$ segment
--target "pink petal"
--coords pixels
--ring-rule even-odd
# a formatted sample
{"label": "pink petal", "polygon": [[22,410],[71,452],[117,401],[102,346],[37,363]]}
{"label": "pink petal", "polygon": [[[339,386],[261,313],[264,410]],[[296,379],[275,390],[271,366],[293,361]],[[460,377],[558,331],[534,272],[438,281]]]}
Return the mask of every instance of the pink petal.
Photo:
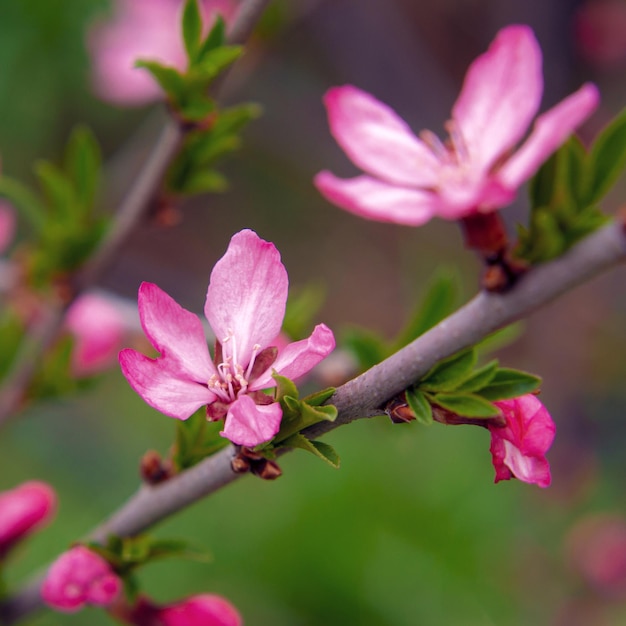
{"label": "pink petal", "polygon": [[250,397],[244,395],[237,399],[229,408],[225,423],[224,429],[220,434],[234,443],[248,447],[253,447],[270,440],[279,430],[282,417],[282,410],[278,401],[268,405],[256,405]]}
{"label": "pink petal", "polygon": [[236,609],[226,599],[216,595],[208,594],[203,594],[188,598],[176,604],[162,608],[157,615],[164,626],[243,626],[242,618]]}
{"label": "pink petal", "polygon": [[185,373],[177,369],[177,362],[165,358],[151,359],[131,349],[126,349],[120,352],[119,358],[122,371],[131,386],[150,406],[167,415],[180,419],[187,419],[199,408],[214,401],[216,397],[206,386],[192,379],[187,378]]}
{"label": "pink petal", "polygon": [[216,370],[210,357],[203,327],[198,317],[180,306],[167,294],[154,284],[144,282],[140,287],[138,300],[141,323],[145,333],[152,344],[170,363],[167,368],[184,378],[205,384]]}
{"label": "pink petal", "polygon": [[469,68],[460,94],[452,110],[452,117],[458,126],[471,160],[485,169],[489,168],[497,158],[513,147],[524,135],[540,104],[543,87],[541,51],[531,29],[526,26],[514,25],[500,30],[487,52],[478,57]]}
{"label": "pink petal", "polygon": [[327,171],[322,171],[314,178],[314,183],[317,188],[329,201],[350,212],[365,218],[383,222],[388,222],[416,226],[421,225],[430,220],[435,213],[439,201],[437,196],[433,193],[395,186],[377,180],[367,176],[361,176],[349,179],[340,179]]}
{"label": "pink petal", "polygon": [[347,85],[330,89],[325,95],[324,101],[327,108],[331,133],[352,161],[367,172],[390,182],[412,186],[431,186],[436,183],[439,161],[428,147],[414,135],[408,125],[390,108],[369,94],[353,86]]}
{"label": "pink petal", "polygon": [[[288,277],[277,250],[273,244],[260,239],[256,233],[250,230],[243,230],[233,236],[225,254],[216,264],[211,274],[205,306],[205,314],[217,338],[223,345],[224,355],[236,353],[235,361],[245,367],[249,361],[255,343],[264,348],[279,334],[284,316],[288,289]],[[234,339],[225,344],[223,340],[232,335]]]}
{"label": "pink petal", "polygon": [[294,380],[308,372],[333,351],[336,343],[332,332],[325,324],[318,324],[309,338],[289,344],[280,351],[270,370],[261,376],[250,385],[250,391],[258,390],[275,386],[275,382],[271,375],[273,370],[282,375]]}
{"label": "pink petal", "polygon": [[496,174],[497,178],[505,185],[511,188],[517,188],[534,174],[540,166],[573,132],[596,108],[599,102],[599,94],[595,85],[588,83],[537,118],[532,133],[520,148],[502,167]]}
{"label": "pink petal", "polygon": [[543,488],[548,487],[551,482],[550,468],[547,460],[543,457],[529,456],[523,453],[509,441],[503,440],[505,452],[503,462],[511,471],[514,476],[518,479],[528,483],[535,484]]}

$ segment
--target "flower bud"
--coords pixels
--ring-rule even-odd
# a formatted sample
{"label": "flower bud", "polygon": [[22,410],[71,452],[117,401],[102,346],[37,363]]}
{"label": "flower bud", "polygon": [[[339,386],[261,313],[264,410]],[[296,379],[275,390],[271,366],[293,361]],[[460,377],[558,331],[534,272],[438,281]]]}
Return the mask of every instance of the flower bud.
{"label": "flower bud", "polygon": [[190,597],[176,604],[164,607],[159,611],[158,616],[163,626],[241,626],[243,622],[239,613],[227,600],[217,595],[206,594]]}
{"label": "flower bud", "polygon": [[50,520],[54,513],[56,506],[56,496],[51,487],[41,482],[32,481],[22,484],[14,489],[0,494],[0,559],[4,556],[17,542]]}
{"label": "flower bud", "polygon": [[74,612],[79,610],[86,604],[107,606],[113,602],[120,592],[122,584],[120,578],[116,575],[107,561],[97,554],[83,546],[76,546],[63,554],[53,563],[48,572],[41,591],[44,602],[54,609],[65,612]]}

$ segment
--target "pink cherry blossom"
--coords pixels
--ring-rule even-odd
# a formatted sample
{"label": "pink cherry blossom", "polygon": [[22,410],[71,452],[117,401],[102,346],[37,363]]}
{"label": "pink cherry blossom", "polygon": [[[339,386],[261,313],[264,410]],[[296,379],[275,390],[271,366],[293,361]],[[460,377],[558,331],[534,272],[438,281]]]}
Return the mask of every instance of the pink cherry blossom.
{"label": "pink cherry blossom", "polygon": [[4,201],[0,200],[0,254],[6,250],[13,239],[15,231],[15,215],[11,205]]}
{"label": "pink cherry blossom", "polygon": [[190,597],[178,603],[164,607],[158,612],[158,617],[162,626],[243,626],[242,618],[236,609],[225,599],[217,595],[204,594]]}
{"label": "pink cherry blossom", "polygon": [[[186,57],[180,31],[180,12],[184,2],[180,0],[114,0],[112,21],[99,23],[91,33],[88,44],[92,54],[94,74],[93,80],[95,92],[104,100],[121,105],[144,105],[162,97],[162,90],[146,71],[134,67],[136,59],[154,60],[184,70]],[[213,24],[218,14],[228,21],[233,17],[238,5],[237,0],[201,0],[199,3],[206,31]]]}
{"label": "pink cherry blossom", "polygon": [[556,429],[553,421],[543,404],[532,393],[514,399],[495,402],[506,421],[506,426],[487,425],[491,435],[491,448],[492,460],[496,473],[495,482],[516,478],[528,483],[534,483],[542,487],[549,487],[551,480],[550,467],[545,456],[553,441]]}
{"label": "pink cherry blossom", "polygon": [[447,126],[450,136],[444,144],[432,132],[424,131],[418,138],[395,112],[366,92],[349,85],[330,89],[325,96],[331,132],[348,157],[367,174],[349,179],[340,179],[325,170],[315,177],[315,185],[328,200],[353,213],[369,219],[412,225],[421,225],[436,216],[449,220],[457,220],[474,214],[492,212],[510,203],[515,197],[517,190],[596,108],[599,96],[595,85],[587,84],[536,119],[533,129],[519,148],[514,151],[527,132],[539,108],[543,88],[541,51],[531,29],[520,24],[501,29],[487,51],[471,64]]}
{"label": "pink cherry blossom", "polygon": [[107,368],[115,362],[124,337],[124,321],[122,316],[115,306],[104,298],[94,294],[85,294],[77,299],[68,311],[66,318],[66,326],[76,339],[72,356],[72,366],[76,375],[83,376],[95,374]]}
{"label": "pink cherry blossom", "polygon": [[63,554],[54,562],[48,571],[41,590],[42,597],[45,603],[57,610],[67,612],[75,612],[87,604],[102,606],[107,606],[115,600],[121,589],[121,580],[113,571],[108,562],[94,552],[83,546],[76,546]]}
{"label": "pink cherry blossom", "polygon": [[42,482],[34,481],[29,481],[9,491],[0,493],[0,559],[4,556],[16,543],[50,521],[54,514],[56,507],[56,495],[50,486]]}
{"label": "pink cherry blossom", "polygon": [[274,340],[278,336],[284,317],[288,286],[287,274],[274,245],[259,238],[253,231],[244,230],[233,236],[225,254],[216,264],[211,274],[204,312],[218,341],[214,364],[210,356],[202,324],[196,316],[178,305],[174,300],[154,284],[142,283],[139,292],[139,313],[143,329],[151,343],[162,355],[155,360],[129,349],[120,352],[121,367],[132,388],[150,405],[169,416],[184,420],[206,404],[209,419],[225,419],[222,435],[237,444],[252,447],[271,439],[279,430],[282,413],[280,405],[260,390],[274,387],[273,371],[292,379],[304,375],[331,352],[335,345],[333,333],[323,324],[317,325],[309,338],[291,343],[277,350]]}

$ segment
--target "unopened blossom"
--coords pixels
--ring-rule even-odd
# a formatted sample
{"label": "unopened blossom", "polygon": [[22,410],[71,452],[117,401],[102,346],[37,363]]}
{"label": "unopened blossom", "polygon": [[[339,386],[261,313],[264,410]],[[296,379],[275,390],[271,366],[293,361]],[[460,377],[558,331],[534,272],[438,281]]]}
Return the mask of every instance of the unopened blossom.
{"label": "unopened blossom", "polygon": [[158,617],[162,626],[241,626],[243,622],[239,613],[227,600],[218,595],[204,594],[190,597],[183,601],[162,608],[158,613]]}
{"label": "unopened blossom", "polygon": [[528,483],[534,483],[541,487],[548,487],[551,481],[550,466],[545,456],[553,441],[556,429],[553,421],[547,410],[535,395],[529,394],[512,399],[494,402],[507,422],[504,427],[489,424],[488,428],[491,434],[491,447],[492,460],[496,473],[495,482],[515,478]]}
{"label": "unopened blossom", "polygon": [[512,202],[518,189],[596,108],[599,96],[595,85],[586,84],[548,111],[537,118],[528,136],[518,148],[539,109],[543,88],[541,51],[531,29],[522,25],[513,25],[500,30],[487,52],[476,59],[469,68],[460,94],[453,107],[451,120],[446,125],[450,137],[443,143],[431,131],[423,131],[419,138],[393,110],[366,92],[349,85],[330,89],[325,96],[331,132],[347,155],[366,175],[341,180],[326,170],[315,177],[316,188],[331,202],[363,218],[419,226],[434,217],[455,220],[478,214],[490,213]]}
{"label": "unopened blossom", "polygon": [[[180,25],[183,0],[113,0],[113,12],[110,21],[99,23],[90,34],[89,43],[93,66],[93,82],[96,93],[104,100],[121,105],[143,105],[162,98],[162,90],[146,70],[135,68],[135,62],[139,59],[152,60],[184,70],[186,59]],[[232,19],[238,5],[237,0],[200,0],[199,4],[206,32],[214,23],[219,14],[227,21]]]}
{"label": "unopened blossom", "polygon": [[198,317],[178,305],[173,299],[154,284],[144,282],[139,289],[139,313],[143,329],[151,343],[162,354],[155,360],[129,349],[120,352],[121,367],[132,388],[151,406],[171,417],[186,419],[202,406],[207,404],[207,417],[212,420],[225,419],[222,435],[237,444],[252,447],[269,440],[278,432],[282,416],[280,404],[261,390],[276,386],[272,372],[294,379],[304,375],[331,352],[335,345],[333,333],[323,324],[317,325],[309,338],[276,348],[285,312],[289,279],[275,245],[261,239],[251,230],[244,230],[233,236],[225,254],[216,264],[211,274],[204,311],[217,340],[214,361],[210,356],[202,324]]}
{"label": "unopened blossom", "polygon": [[0,200],[0,254],[6,250],[13,239],[15,231],[15,215],[13,210],[9,203]]}
{"label": "unopened blossom", "polygon": [[54,514],[56,507],[56,495],[52,488],[45,483],[37,481],[29,481],[11,490],[0,493],[0,559],[19,541],[50,521]]}
{"label": "unopened blossom", "polygon": [[79,297],[72,305],[68,311],[65,322],[67,329],[73,334],[75,341],[72,356],[72,366],[74,373],[80,376],[92,375],[105,369],[115,362],[124,337],[125,324],[122,315],[113,304],[101,296],[94,294],[86,294]]}
{"label": "unopened blossom", "polygon": [[122,583],[107,561],[97,554],[83,546],[76,546],[63,554],[54,562],[48,571],[41,589],[41,594],[45,603],[56,610],[67,612],[75,612],[87,605],[107,606],[115,600],[121,591]]}

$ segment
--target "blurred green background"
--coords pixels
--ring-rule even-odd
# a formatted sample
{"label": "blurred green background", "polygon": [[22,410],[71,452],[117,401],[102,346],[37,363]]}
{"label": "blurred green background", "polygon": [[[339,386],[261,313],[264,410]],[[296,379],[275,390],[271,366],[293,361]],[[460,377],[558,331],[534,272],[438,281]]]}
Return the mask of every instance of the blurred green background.
{"label": "blurred green background", "polygon": [[[499,355],[504,364],[544,376],[543,400],[557,422],[558,436],[550,454],[554,484],[546,491],[514,481],[494,486],[488,435],[483,429],[392,424],[384,418],[360,421],[327,437],[343,458],[339,472],[300,453],[283,459],[284,476],[272,484],[249,477],[156,528],[158,536],[183,537],[211,549],[212,564],[165,561],[148,567],[140,574],[148,593],[163,603],[196,592],[223,593],[240,609],[248,626],[390,625],[620,626],[626,623],[626,544],[607,551],[617,584],[594,585],[581,561],[574,531],[590,544],[602,537],[598,529],[585,535],[580,525],[600,514],[626,516],[625,403],[626,300],[623,268],[569,294],[529,320],[525,335]],[[519,21],[533,25],[545,53],[545,109],[590,78],[599,84],[604,97],[601,110],[582,131],[589,138],[626,100],[625,62],[600,63],[586,55],[576,37],[581,2],[450,0],[427,5],[409,0],[312,0],[274,4],[246,57],[225,86],[226,102],[256,101],[265,114],[248,129],[242,151],[223,168],[232,183],[229,193],[189,201],[182,224],[167,230],[147,224],[122,252],[101,286],[134,299],[140,280],[155,281],[187,308],[201,312],[209,272],[235,231],[250,226],[280,249],[293,286],[322,281],[328,298],[318,316],[336,331],[354,322],[393,337],[434,270],[442,264],[460,268],[468,298],[475,290],[479,268],[452,223],[432,223],[420,229],[365,222],[328,205],[313,188],[310,178],[323,167],[344,175],[354,172],[328,133],[321,97],[329,86],[353,82],[393,106],[415,128],[442,129],[469,62],[486,48],[499,26]],[[88,22],[109,6],[106,0],[15,0],[0,2],[0,149],[3,171],[31,182],[31,163],[39,157],[58,158],[70,129],[79,121],[92,126],[108,159],[108,187],[102,194],[103,209],[111,212],[145,155],[162,118],[160,112],[112,108],[91,95],[85,37]],[[16,585],[118,506],[136,490],[138,460],[149,447],[166,452],[174,437],[173,421],[145,406],[115,369],[86,394],[30,408],[0,433],[0,490],[32,477],[47,480],[58,490],[61,505],[55,522],[20,549],[6,575]],[[103,612],[88,609],[73,616],[41,612],[31,623],[96,626],[112,622]],[[525,220],[525,199],[521,193],[517,204],[503,212],[509,223]],[[609,211],[623,203],[623,188],[606,202]]]}

